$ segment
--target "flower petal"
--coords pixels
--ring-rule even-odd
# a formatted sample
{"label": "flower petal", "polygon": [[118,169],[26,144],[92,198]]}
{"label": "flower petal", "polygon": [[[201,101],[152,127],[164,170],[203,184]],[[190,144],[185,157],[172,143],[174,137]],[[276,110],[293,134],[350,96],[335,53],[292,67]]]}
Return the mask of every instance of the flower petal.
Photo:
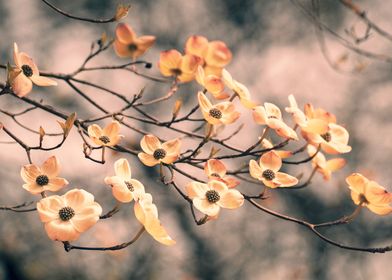
{"label": "flower petal", "polygon": [[103,130],[102,134],[108,136],[110,140],[114,139],[115,138],[119,135],[120,127],[120,123],[117,121],[112,121],[111,123],[106,126]]}
{"label": "flower petal", "polygon": [[273,151],[269,151],[261,156],[260,161],[260,166],[263,170],[268,169],[272,170],[272,171],[276,172],[280,169],[282,165],[282,161],[278,154],[277,153]]}
{"label": "flower petal", "polygon": [[87,230],[96,224],[99,219],[99,218],[102,213],[102,209],[100,205],[98,203],[94,202],[94,203],[88,206],[84,207],[82,211],[81,211],[73,217],[70,221],[76,230],[81,233],[85,232]]}
{"label": "flower petal", "polygon": [[42,174],[41,169],[37,166],[33,164],[29,164],[22,167],[20,173],[23,180],[27,183],[34,183],[36,182],[36,178],[41,174]]}
{"label": "flower petal", "polygon": [[198,98],[199,104],[200,106],[202,111],[208,114],[210,109],[212,108],[212,104],[211,103],[205,95],[205,94],[200,91],[198,93]]}
{"label": "flower petal", "polygon": [[93,137],[98,138],[102,136],[102,131],[101,127],[96,124],[95,124],[88,126],[88,133],[90,137]]}
{"label": "flower petal", "polygon": [[225,176],[226,172],[226,168],[222,161],[215,159],[209,159],[205,165],[204,169],[207,176],[212,177],[216,177],[217,174],[219,178],[223,178]]}
{"label": "flower petal", "polygon": [[61,197],[57,195],[53,195],[42,199],[37,203],[37,210],[41,221],[45,223],[59,218],[59,210],[64,207],[65,207],[65,203]]}
{"label": "flower petal", "polygon": [[186,53],[196,55],[203,58],[205,57],[208,47],[208,39],[202,36],[193,35],[188,38],[185,44],[185,51]]}
{"label": "flower petal", "polygon": [[202,198],[196,197],[193,200],[193,204],[197,210],[198,209],[201,212],[209,216],[215,216],[219,214],[220,208],[216,203],[211,203],[206,200],[206,198],[200,199]]}
{"label": "flower petal", "polygon": [[16,76],[12,82],[11,87],[13,91],[17,96],[22,97],[26,96],[29,92],[30,93],[33,87],[33,82],[22,73],[20,73],[20,74]]}
{"label": "flower petal", "polygon": [[57,177],[60,171],[60,165],[58,160],[56,156],[51,156],[44,162],[41,168],[42,172],[50,178],[54,178]]}
{"label": "flower petal", "polygon": [[152,155],[144,153],[142,153],[142,152],[138,154],[138,157],[142,162],[144,164],[151,167],[156,165],[160,163],[160,161],[154,158]]}
{"label": "flower petal", "polygon": [[211,189],[206,184],[194,181],[192,182],[187,184],[186,189],[187,194],[190,199],[194,199],[195,197],[204,198],[206,197],[206,192]]}
{"label": "flower petal", "polygon": [[159,140],[156,136],[149,134],[143,137],[140,144],[143,151],[148,154],[152,155],[153,154],[155,150],[162,148],[162,146]]}
{"label": "flower petal", "polygon": [[227,190],[222,196],[221,194],[220,200],[216,203],[223,208],[231,209],[235,209],[238,208],[243,205],[244,201],[244,198],[240,192],[236,190]]}
{"label": "flower petal", "polygon": [[94,203],[94,196],[90,193],[82,189],[72,189],[65,194],[63,195],[65,202],[66,205],[72,208],[75,212],[77,214],[81,211],[87,206],[88,206]]}
{"label": "flower petal", "polygon": [[166,142],[162,144],[162,148],[166,151],[167,155],[179,155],[181,146],[181,142],[178,138],[171,140]]}
{"label": "flower petal", "polygon": [[69,183],[66,179],[57,177],[58,178],[51,178],[48,185],[44,186],[44,190],[46,190],[50,191],[55,192],[61,189],[65,186],[69,184]]}
{"label": "flower petal", "polygon": [[368,184],[369,180],[365,177],[359,173],[354,173],[352,174],[346,178],[346,181],[352,191],[358,194],[365,194],[366,185]]}
{"label": "flower petal", "polygon": [[263,170],[258,164],[255,160],[250,160],[249,165],[249,171],[251,176],[256,179],[261,180],[263,172]]}
{"label": "flower petal", "polygon": [[116,36],[116,39],[123,44],[132,44],[136,37],[136,33],[133,31],[132,27],[127,24],[123,23],[119,23],[116,28],[115,32]]}
{"label": "flower petal", "polygon": [[122,158],[118,160],[114,163],[115,174],[125,180],[131,179],[131,168],[130,168],[128,160],[124,159],[126,158]]}
{"label": "flower petal", "polygon": [[292,176],[285,173],[280,172],[276,172],[278,173],[275,173],[276,179],[273,181],[278,181],[279,183],[279,187],[290,187],[298,184],[298,180],[297,178]]}
{"label": "flower petal", "polygon": [[70,221],[65,221],[67,222],[62,221],[59,219],[48,222],[48,223],[45,224],[45,229],[50,239],[54,240],[63,241],[74,241],[78,239],[80,235],[80,234],[74,227]]}
{"label": "flower petal", "polygon": [[46,77],[45,77],[38,75],[34,75],[30,77],[33,83],[39,86],[57,86],[58,84],[57,82],[53,80]]}

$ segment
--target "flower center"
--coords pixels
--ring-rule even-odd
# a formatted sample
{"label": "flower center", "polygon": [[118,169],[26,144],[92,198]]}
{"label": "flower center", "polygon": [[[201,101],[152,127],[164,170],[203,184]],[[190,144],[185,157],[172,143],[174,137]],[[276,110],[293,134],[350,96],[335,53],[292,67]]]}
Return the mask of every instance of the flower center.
{"label": "flower center", "polygon": [[208,190],[205,195],[207,199],[210,203],[215,203],[219,201],[220,200],[220,196],[218,192],[214,190]]}
{"label": "flower center", "polygon": [[129,44],[128,46],[128,50],[132,52],[135,52],[138,48],[138,46],[137,45],[132,43],[133,44]]}
{"label": "flower center", "polygon": [[170,70],[172,74],[172,75],[176,76],[180,76],[182,73],[181,69],[175,68]]}
{"label": "flower center", "polygon": [[27,77],[31,77],[33,75],[33,71],[31,67],[28,65],[24,65],[20,68],[22,68],[23,74]]}
{"label": "flower center", "polygon": [[75,210],[68,206],[60,209],[58,214],[59,214],[60,219],[63,221],[67,221],[71,219],[75,214]]}
{"label": "flower center", "polygon": [[99,140],[105,144],[106,144],[110,142],[110,138],[107,136],[103,136],[99,137]]}
{"label": "flower center", "polygon": [[266,180],[270,181],[274,179],[275,178],[275,174],[271,169],[267,169],[263,171],[262,175]]}
{"label": "flower center", "polygon": [[163,159],[166,155],[166,151],[164,149],[158,148],[160,149],[156,149],[153,154],[153,157],[157,160]]}
{"label": "flower center", "polygon": [[325,132],[327,133],[320,135],[326,142],[330,142],[332,137],[331,138],[331,134],[329,132]]}
{"label": "flower center", "polygon": [[209,115],[212,117],[216,119],[221,119],[222,117],[222,113],[219,109],[215,108],[212,108],[211,110],[210,108]]}
{"label": "flower center", "polygon": [[48,184],[49,183],[49,179],[48,176],[44,175],[40,175],[36,177],[36,183],[40,186],[44,186]]}
{"label": "flower center", "polygon": [[124,181],[124,182],[128,189],[129,190],[132,192],[134,191],[134,187],[130,182],[126,181]]}
{"label": "flower center", "polygon": [[216,173],[213,173],[209,176],[214,177],[220,178],[220,175]]}

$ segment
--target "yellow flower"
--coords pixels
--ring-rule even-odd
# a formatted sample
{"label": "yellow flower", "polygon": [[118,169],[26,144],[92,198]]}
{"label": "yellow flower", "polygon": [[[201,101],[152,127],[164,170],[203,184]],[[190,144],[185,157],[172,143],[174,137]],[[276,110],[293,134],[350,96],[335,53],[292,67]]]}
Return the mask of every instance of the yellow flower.
{"label": "yellow flower", "polygon": [[254,107],[253,116],[255,122],[259,124],[266,125],[271,128],[274,129],[279,136],[291,139],[298,140],[298,137],[295,131],[286,124],[283,121],[280,109],[275,105],[271,103],[264,103],[264,106],[258,106]]}
{"label": "yellow flower", "polygon": [[129,25],[124,23],[121,23],[117,25],[115,33],[116,33],[116,37],[114,43],[114,48],[117,55],[121,57],[129,57],[135,59],[143,54],[155,43],[156,37],[151,35],[143,36],[138,37],[134,31]]}
{"label": "yellow flower", "polygon": [[222,74],[222,78],[225,85],[235,93],[237,94],[240,100],[241,104],[245,107],[249,109],[253,109],[256,105],[256,103],[251,100],[250,92],[249,91],[246,86],[233,79],[230,73],[225,69],[223,69]]}
{"label": "yellow flower", "polygon": [[32,89],[33,84],[40,86],[56,86],[57,82],[45,77],[41,76],[37,67],[31,57],[27,54],[23,52],[19,52],[18,47],[16,43],[14,43],[14,52],[13,54],[14,58],[14,62],[16,65],[16,69],[20,70],[20,74],[15,77],[12,81],[11,86],[14,93],[20,97],[26,96]]}
{"label": "yellow flower", "polygon": [[209,216],[216,216],[220,213],[220,208],[235,209],[241,207],[244,201],[244,198],[241,193],[237,190],[233,189],[229,189],[226,184],[217,180],[211,180],[206,184],[194,181],[194,182],[189,183],[186,187],[187,194],[192,201],[194,206],[200,211],[205,214]]}
{"label": "yellow flower", "polygon": [[127,160],[122,158],[115,162],[114,166],[115,172],[115,176],[106,177],[104,180],[106,184],[111,185],[112,189],[113,196],[119,201],[125,203],[130,202],[134,199],[136,199],[145,192],[143,184],[137,180],[131,178],[131,169]]}
{"label": "yellow flower", "polygon": [[145,135],[142,139],[140,144],[143,151],[138,154],[139,159],[147,166],[154,166],[162,162],[166,164],[170,164],[174,162],[178,158],[180,153],[181,143],[179,139],[174,139],[166,142],[162,144],[156,136],[149,134],[150,135]]}
{"label": "yellow flower", "polygon": [[[282,159],[287,158],[292,156],[294,154],[290,151],[286,150],[274,150]],[[261,145],[262,143],[263,148],[268,149],[272,149],[274,146],[269,140],[265,139],[263,139]]]}
{"label": "yellow flower", "polygon": [[68,180],[58,177],[60,170],[60,165],[57,158],[54,156],[50,156],[40,167],[36,165],[32,164],[26,165],[22,167],[21,172],[21,176],[25,183],[22,187],[33,194],[38,194],[44,191],[49,191],[56,192],[68,184]]}
{"label": "yellow flower", "polygon": [[150,193],[145,193],[135,202],[134,209],[135,215],[138,220],[145,228],[148,233],[157,241],[165,245],[170,246],[175,244],[177,242],[170,237],[165,229],[161,224],[158,218],[158,211],[156,205],[152,201],[152,197]]}
{"label": "yellow flower", "polygon": [[226,172],[227,172],[226,168],[222,161],[215,159],[211,159],[206,162],[206,163],[204,167],[204,170],[210,180],[216,180],[220,181],[224,183],[229,187],[227,188],[233,188],[237,186],[240,182],[236,179],[233,177],[226,176]]}
{"label": "yellow flower", "polygon": [[262,155],[259,161],[259,165],[254,159],[249,162],[249,167],[250,175],[254,178],[259,180],[263,182],[263,184],[271,188],[284,187],[290,187],[295,185],[298,183],[298,179],[292,176],[282,172],[278,172],[282,165],[282,161],[278,154],[274,151],[270,151]]}
{"label": "yellow flower", "polygon": [[229,94],[225,92],[224,91],[225,86],[221,78],[215,75],[205,75],[205,73],[202,66],[199,65],[198,68],[196,75],[196,81],[202,86],[209,92],[217,99],[225,99],[229,97]]}
{"label": "yellow flower", "polygon": [[88,128],[88,134],[91,139],[96,145],[103,146],[114,146],[118,144],[123,137],[122,135],[119,135],[120,127],[120,125],[118,121],[113,121],[109,124],[103,129],[98,125],[96,124],[90,125]]}
{"label": "yellow flower", "polygon": [[61,241],[73,241],[78,239],[81,233],[83,233],[96,224],[102,212],[101,206],[96,202],[94,202],[94,197],[92,194],[80,189],[72,189],[62,196],[54,195],[42,199],[36,204],[40,219],[45,225],[45,229],[50,239]]}
{"label": "yellow flower", "polygon": [[319,151],[318,153],[316,149],[313,145],[309,145],[308,144],[307,149],[309,156],[312,156],[317,152],[317,155],[313,157],[312,162],[313,167],[318,169],[316,170],[323,175],[324,180],[329,180],[331,177],[332,172],[334,172],[342,168],[343,168],[346,163],[345,159],[341,158],[335,158],[330,160],[326,160],[325,156]]}
{"label": "yellow flower", "polygon": [[357,205],[361,204],[366,206],[369,210],[379,215],[386,215],[392,212],[392,194],[390,193],[383,187],[374,181],[369,180],[361,174],[357,173],[353,173],[345,179],[351,191],[351,197],[355,204]]}
{"label": "yellow flower", "polygon": [[188,38],[185,45],[185,53],[195,55],[203,59],[203,63],[202,64],[207,75],[213,74],[220,77],[223,68],[230,62],[232,58],[232,54],[224,42],[220,41],[213,41],[209,42],[207,38],[202,36],[194,35]]}
{"label": "yellow flower", "polygon": [[229,101],[219,103],[213,106],[206,96],[202,92],[198,92],[198,99],[201,110],[204,117],[207,122],[214,125],[219,124],[230,124],[234,122],[239,118],[240,114],[239,112],[235,111],[235,107],[233,103]]}
{"label": "yellow flower", "polygon": [[189,54],[181,55],[181,53],[176,50],[172,49],[173,50],[162,51],[160,55],[158,66],[162,75],[167,77],[172,76],[176,77],[177,80],[181,82],[188,82],[194,79],[197,69],[198,65],[200,65],[201,61],[199,57]]}

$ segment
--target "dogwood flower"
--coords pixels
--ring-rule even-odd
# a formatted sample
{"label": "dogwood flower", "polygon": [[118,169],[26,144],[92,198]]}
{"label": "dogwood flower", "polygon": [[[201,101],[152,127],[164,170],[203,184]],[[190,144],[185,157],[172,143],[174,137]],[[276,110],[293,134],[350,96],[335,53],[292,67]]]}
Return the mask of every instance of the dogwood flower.
{"label": "dogwood flower", "polygon": [[39,214],[40,220],[44,223],[46,232],[50,239],[61,241],[73,241],[78,239],[81,233],[83,233],[96,224],[102,212],[101,206],[96,202],[94,202],[94,196],[83,189],[73,189],[61,196],[55,195],[41,199],[37,204],[37,210]]}
{"label": "dogwood flower", "polygon": [[156,205],[152,201],[152,196],[148,193],[143,193],[138,199],[135,203],[134,208],[135,215],[138,220],[144,227],[149,234],[157,241],[165,245],[170,246],[176,243],[168,234],[165,228],[161,224],[158,218],[158,211]]}
{"label": "dogwood flower", "polygon": [[180,153],[181,143],[179,139],[175,139],[165,142],[162,144],[156,136],[150,134],[144,136],[141,141],[140,144],[143,151],[138,154],[138,156],[142,163],[148,166],[154,166],[162,162],[166,164],[170,164],[174,162],[178,158]]}
{"label": "dogwood flower", "polygon": [[160,55],[158,66],[162,75],[167,77],[174,76],[178,81],[183,82],[188,82],[194,79],[197,69],[198,65],[200,65],[201,61],[199,57],[189,54],[182,55],[181,53],[176,50],[172,49],[173,50],[162,51]]}
{"label": "dogwood flower", "polygon": [[213,125],[220,124],[230,124],[234,122],[239,118],[240,114],[239,112],[235,111],[235,107],[233,103],[229,101],[219,103],[213,106],[206,96],[202,92],[198,92],[198,99],[201,110],[204,117],[207,122]]}
{"label": "dogwood flower", "polygon": [[274,151],[270,151],[262,155],[258,163],[254,160],[249,161],[249,167],[250,175],[254,178],[259,180],[263,182],[263,184],[271,188],[284,187],[290,187],[295,185],[298,183],[298,179],[292,176],[282,172],[278,172],[282,165],[282,161],[278,154]]}
{"label": "dogwood flower", "polygon": [[283,121],[280,109],[275,105],[271,103],[264,103],[264,106],[258,106],[254,107],[253,116],[255,122],[259,124],[266,125],[271,128],[274,129],[279,136],[284,137],[290,139],[298,140],[298,137],[295,131],[286,124]]}
{"label": "dogwood flower", "polygon": [[186,187],[187,194],[190,199],[192,199],[193,205],[200,211],[205,214],[209,216],[216,216],[220,213],[220,208],[235,209],[241,207],[244,201],[244,198],[241,193],[237,190],[233,189],[229,189],[227,185],[221,181],[215,180],[211,180],[206,184],[194,181],[188,184]]}
{"label": "dogwood flower", "polygon": [[[282,159],[287,158],[292,156],[294,154],[290,151],[286,150],[278,150],[274,149],[274,150]],[[274,147],[274,146],[269,140],[265,139],[263,139],[261,143],[262,147],[266,149],[273,149]]]}
{"label": "dogwood flower", "polygon": [[195,55],[199,57],[203,60],[202,64],[207,75],[213,74],[220,77],[223,68],[230,62],[232,58],[232,53],[223,41],[213,41],[209,42],[207,38],[202,36],[194,35],[188,38],[185,45],[185,53]]}
{"label": "dogwood flower", "polygon": [[215,75],[205,75],[205,73],[202,66],[199,65],[198,68],[196,75],[196,81],[202,86],[209,92],[217,99],[225,99],[229,97],[229,94],[225,92],[224,91],[225,86],[221,78]]}
{"label": "dogwood flower", "polygon": [[114,146],[118,144],[123,137],[123,135],[119,135],[120,127],[120,123],[117,121],[113,121],[109,124],[103,129],[100,126],[96,124],[90,125],[88,128],[88,134],[90,138],[96,145],[103,146]]}
{"label": "dogwood flower", "polygon": [[390,193],[383,187],[374,181],[369,180],[364,176],[358,173],[353,173],[345,179],[351,191],[351,197],[353,201],[356,205],[362,205],[366,206],[369,210],[379,215],[386,215],[392,213],[392,193]]}
{"label": "dogwood flower", "polygon": [[58,160],[55,156],[51,156],[40,166],[33,164],[29,164],[22,167],[20,173],[22,178],[25,183],[23,186],[23,188],[33,194],[39,194],[45,191],[50,191],[55,192],[68,185],[68,181],[66,179],[58,177],[60,170],[60,165]]}
{"label": "dogwood flower", "polygon": [[132,27],[125,23],[121,23],[117,25],[115,32],[116,36],[114,43],[114,49],[117,55],[121,57],[129,57],[135,59],[143,54],[155,43],[156,37],[150,35],[142,36],[138,37],[132,28]]}
{"label": "dogwood flower", "polygon": [[240,100],[241,104],[245,107],[249,109],[253,109],[256,105],[256,103],[251,100],[250,92],[246,86],[233,79],[230,73],[225,69],[223,69],[222,72],[222,77],[224,84],[236,94],[237,94]]}
{"label": "dogwood flower", "polygon": [[[321,151],[317,151],[317,148],[312,145],[307,145],[307,149],[309,156],[314,156],[312,160],[312,164],[313,168],[317,168],[316,170],[323,175],[324,180],[328,181],[331,177],[331,174],[336,171],[344,167],[346,163],[345,159],[341,158],[336,158],[328,160],[327,161],[324,155]],[[314,154],[317,153],[316,155]]]}
{"label": "dogwood flower", "polygon": [[229,187],[227,188],[233,188],[237,186],[240,182],[236,179],[234,177],[226,176],[226,172],[227,172],[226,168],[222,161],[215,159],[209,159],[206,163],[204,167],[204,170],[210,180],[216,180],[220,181],[224,183]]}
{"label": "dogwood flower", "polygon": [[111,186],[113,195],[117,200],[123,203],[127,203],[133,201],[131,200],[136,199],[145,192],[143,184],[139,181],[131,178],[131,169],[127,160],[122,158],[114,162],[115,176],[109,176],[104,179],[105,183]]}
{"label": "dogwood flower", "polygon": [[11,87],[14,93],[20,97],[25,96],[32,91],[33,84],[40,86],[56,86],[57,82],[50,79],[46,77],[40,76],[38,68],[30,56],[24,52],[20,52],[16,43],[14,43],[14,53],[13,51],[14,62],[16,65],[16,70],[20,70],[20,74],[16,76],[12,79]]}

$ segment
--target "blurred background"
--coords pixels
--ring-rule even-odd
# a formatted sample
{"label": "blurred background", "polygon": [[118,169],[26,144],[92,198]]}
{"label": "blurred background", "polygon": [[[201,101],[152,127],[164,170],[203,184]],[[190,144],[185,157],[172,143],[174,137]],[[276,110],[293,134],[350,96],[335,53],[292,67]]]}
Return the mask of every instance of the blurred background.
{"label": "blurred background", "polygon": [[[294,93],[301,107],[308,102],[336,114],[338,120],[350,133],[351,153],[344,156],[348,161],[347,166],[326,183],[318,173],[309,187],[298,191],[273,190],[264,205],[281,212],[316,223],[336,219],[354,210],[344,178],[355,171],[362,172],[391,190],[391,164],[392,118],[390,114],[392,81],[390,63],[364,57],[349,51],[327,32],[322,36],[302,8],[311,9],[310,1],[165,0],[134,1],[127,18],[123,20],[131,25],[137,33],[157,36],[157,43],[143,58],[153,63],[153,69],[140,69],[158,77],[157,63],[160,51],[173,48],[182,50],[187,37],[194,34],[204,35],[211,40],[224,40],[233,53],[233,60],[227,68],[237,80],[247,85],[254,99],[260,102],[274,102],[282,108],[288,105],[287,96]],[[247,204],[235,211],[223,210],[218,220],[199,226],[194,224],[188,205],[176,192],[159,183],[158,168],[145,168],[137,158],[126,155],[131,164],[133,176],[143,182],[148,192],[152,193],[163,224],[177,243],[174,247],[164,247],[146,234],[133,246],[118,252],[87,252],[74,250],[66,254],[61,244],[48,239],[36,212],[24,213],[0,212],[0,279],[348,279],[390,279],[392,254],[372,254],[347,251],[328,245],[302,227],[268,216]],[[39,0],[0,0],[0,64],[12,62],[12,45],[17,42],[20,49],[32,56],[41,70],[58,73],[69,73],[77,69],[89,52],[90,46],[104,32],[113,37],[116,23],[96,24],[72,20],[56,13]],[[103,177],[113,175],[113,162],[123,155],[111,153],[105,166],[84,159],[81,140],[74,130],[62,148],[54,152],[32,152],[33,163],[40,164],[52,154],[58,156],[62,164],[61,175],[71,182],[68,188],[81,187],[91,192],[106,211],[116,205],[110,190],[103,182]],[[392,243],[390,217],[379,217],[364,209],[352,224],[322,230],[327,236],[346,244],[361,246],[385,246]],[[12,205],[37,199],[23,190],[19,170],[27,161],[24,151],[18,145],[2,143],[0,150],[1,205]],[[101,221],[74,243],[86,246],[112,245],[130,240],[139,228],[131,205],[123,205],[120,212],[110,219]],[[131,96],[145,86],[145,99],[163,96],[169,89],[169,85],[154,83],[121,70],[83,73],[79,77]],[[99,112],[78,96],[63,82],[56,88],[35,88],[29,97],[59,108],[65,112],[77,112],[80,118],[99,116]],[[320,19],[330,28],[350,41],[355,41],[351,34],[366,34],[366,26],[336,0],[320,1]],[[53,4],[72,14],[94,18],[111,18],[119,1],[82,0],[77,1],[50,0]],[[184,102],[183,112],[195,105],[197,86],[193,83],[180,87],[177,97],[160,106],[152,106],[147,109],[162,120],[169,120],[174,101],[180,97]],[[386,30],[392,30],[391,3],[379,0],[355,1],[368,12],[368,16]],[[242,109],[243,115],[238,123],[222,132],[226,136],[242,122],[248,127],[230,143],[243,149],[254,143],[262,129],[254,124],[250,113]],[[18,120],[31,128],[38,129],[41,124],[48,132],[59,132],[56,119],[43,112],[36,110]],[[372,52],[391,54],[392,43],[374,33],[358,46]],[[121,103],[102,92],[85,86],[79,86],[89,96],[113,112],[121,108]],[[127,59],[118,59],[111,48],[88,65],[97,66],[126,63]],[[38,137],[21,129],[2,113],[0,120],[30,144],[38,143]],[[27,106],[12,98],[0,96],[0,108],[17,112]],[[141,135],[124,129],[125,140],[123,144],[138,149]],[[171,132],[135,123],[139,127],[168,139],[179,136]],[[289,168],[291,174],[308,176],[312,168],[308,164]],[[248,193],[258,193],[260,186],[244,183],[238,189]],[[224,162],[232,169],[248,162],[249,158],[234,162]],[[179,183],[182,187],[190,180],[179,177]],[[184,140],[184,147],[192,147],[192,140]],[[0,142],[10,140],[0,131]],[[0,82],[4,82],[5,73],[2,69]],[[57,141],[46,138],[48,146]],[[206,154],[211,146],[206,146]]]}

